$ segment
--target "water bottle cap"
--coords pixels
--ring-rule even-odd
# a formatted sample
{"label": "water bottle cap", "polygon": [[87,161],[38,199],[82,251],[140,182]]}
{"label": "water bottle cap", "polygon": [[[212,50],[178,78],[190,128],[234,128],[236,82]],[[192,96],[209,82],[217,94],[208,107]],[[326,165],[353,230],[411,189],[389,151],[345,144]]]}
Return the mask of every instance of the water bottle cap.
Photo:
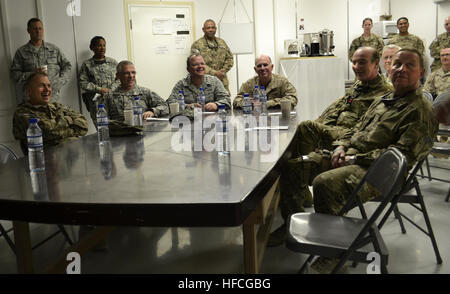
{"label": "water bottle cap", "polygon": [[180,92],[178,93],[183,94],[183,91],[181,90],[178,91]]}
{"label": "water bottle cap", "polygon": [[200,92],[201,91],[205,90],[203,88],[199,88]]}
{"label": "water bottle cap", "polygon": [[265,89],[265,86],[263,86],[259,87],[263,90]]}
{"label": "water bottle cap", "polygon": [[99,103],[98,108],[104,108],[104,104],[100,104]]}
{"label": "water bottle cap", "polygon": [[137,96],[133,99],[136,101],[136,100],[140,100],[139,96]]}
{"label": "water bottle cap", "polygon": [[256,84],[254,88],[256,89],[260,86],[257,85]]}
{"label": "water bottle cap", "polygon": [[244,93],[244,97],[249,97],[249,94],[248,93]]}
{"label": "water bottle cap", "polygon": [[225,105],[223,104],[219,105],[218,104],[218,109],[221,110],[221,109],[225,109]]}
{"label": "water bottle cap", "polygon": [[29,123],[37,123],[38,121],[38,119],[36,118],[30,118],[29,121]]}

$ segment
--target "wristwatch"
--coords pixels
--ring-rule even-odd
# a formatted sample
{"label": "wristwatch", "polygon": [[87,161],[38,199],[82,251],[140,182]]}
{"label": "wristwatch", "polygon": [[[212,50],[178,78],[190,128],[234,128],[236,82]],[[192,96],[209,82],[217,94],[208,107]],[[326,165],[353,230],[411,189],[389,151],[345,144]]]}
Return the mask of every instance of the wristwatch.
{"label": "wristwatch", "polygon": [[351,155],[348,162],[350,166],[351,165],[355,164],[356,158],[356,156],[354,155],[352,157]]}

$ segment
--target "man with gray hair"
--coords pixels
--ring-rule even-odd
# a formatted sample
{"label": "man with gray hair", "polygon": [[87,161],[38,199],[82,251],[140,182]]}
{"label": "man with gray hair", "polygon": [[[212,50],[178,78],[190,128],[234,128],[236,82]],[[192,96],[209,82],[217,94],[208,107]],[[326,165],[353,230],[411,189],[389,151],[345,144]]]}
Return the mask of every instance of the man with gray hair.
{"label": "man with gray hair", "polygon": [[242,108],[244,94],[248,93],[253,97],[253,90],[256,85],[265,87],[265,91],[267,95],[267,108],[279,107],[281,99],[287,99],[291,101],[291,106],[296,106],[297,102],[297,93],[295,87],[290,83],[288,79],[280,75],[272,73],[274,66],[269,56],[265,55],[260,55],[255,60],[254,70],[258,74],[245,82],[241,87],[239,92],[233,102],[233,108]]}
{"label": "man with gray hair", "polygon": [[108,92],[105,96],[105,107],[106,107],[109,119],[124,122],[124,111],[127,106],[133,102],[135,97],[140,97],[139,103],[143,109],[143,119],[162,116],[168,114],[168,107],[164,100],[159,95],[147,88],[136,85],[136,70],[134,64],[127,60],[123,60],[117,66],[116,76],[120,81],[120,85],[113,91]]}
{"label": "man with gray hair", "polygon": [[399,46],[392,44],[384,46],[382,53],[382,58],[381,56],[383,66],[386,72],[385,75],[388,79],[391,68],[392,59],[394,55],[397,51],[401,49]]}
{"label": "man with gray hair", "polygon": [[186,77],[176,83],[167,101],[168,104],[177,102],[177,96],[181,90],[184,96],[186,107],[191,109],[197,102],[197,98],[200,92],[200,88],[203,88],[205,96],[205,111],[217,111],[219,105],[225,105],[226,108],[231,108],[230,98],[229,95],[221,81],[217,77],[206,74],[206,65],[202,56],[198,54],[192,54],[187,59],[187,70],[189,73]]}

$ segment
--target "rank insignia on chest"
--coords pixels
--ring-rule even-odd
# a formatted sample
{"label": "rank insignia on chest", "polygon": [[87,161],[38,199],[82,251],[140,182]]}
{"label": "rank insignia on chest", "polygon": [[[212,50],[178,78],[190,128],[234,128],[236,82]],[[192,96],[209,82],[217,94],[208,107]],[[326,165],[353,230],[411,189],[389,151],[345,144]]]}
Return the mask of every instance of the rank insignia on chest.
{"label": "rank insignia on chest", "polygon": [[348,97],[350,98],[347,98],[347,104],[351,104],[353,102],[353,98],[352,97]]}

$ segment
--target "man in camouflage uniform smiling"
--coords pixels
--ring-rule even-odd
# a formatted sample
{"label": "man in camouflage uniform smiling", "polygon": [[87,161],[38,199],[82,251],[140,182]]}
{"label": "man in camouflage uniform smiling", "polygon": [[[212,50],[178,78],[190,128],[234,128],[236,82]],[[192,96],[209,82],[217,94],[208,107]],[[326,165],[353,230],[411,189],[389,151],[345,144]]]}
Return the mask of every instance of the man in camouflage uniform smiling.
{"label": "man in camouflage uniform smiling", "polygon": [[14,114],[13,121],[13,133],[15,138],[20,141],[22,149],[26,152],[27,141],[27,137],[26,133],[29,125],[29,118],[38,118],[38,126],[42,129],[44,146],[54,145],[71,140],[75,139],[86,134],[88,130],[88,125],[85,117],[81,114],[72,110],[66,106],[56,102],[50,102],[52,95],[52,88],[48,76],[44,73],[38,72],[33,74],[27,79],[26,86],[26,90],[30,98],[30,100],[19,105]]}
{"label": "man in camouflage uniform smiling", "polygon": [[230,93],[229,86],[229,82],[226,73],[233,67],[234,63],[233,56],[228,46],[224,40],[215,36],[217,28],[215,22],[209,19],[204,22],[203,28],[204,36],[193,43],[191,47],[192,52],[202,56],[206,64],[206,74],[215,76],[221,80],[228,93]]}
{"label": "man in camouflage uniform smiling", "polygon": [[402,48],[412,48],[418,50],[423,56],[425,48],[423,41],[419,37],[408,32],[409,26],[409,20],[405,17],[400,17],[397,21],[397,27],[399,31],[399,34],[394,36],[388,41],[387,45],[394,44]]}

